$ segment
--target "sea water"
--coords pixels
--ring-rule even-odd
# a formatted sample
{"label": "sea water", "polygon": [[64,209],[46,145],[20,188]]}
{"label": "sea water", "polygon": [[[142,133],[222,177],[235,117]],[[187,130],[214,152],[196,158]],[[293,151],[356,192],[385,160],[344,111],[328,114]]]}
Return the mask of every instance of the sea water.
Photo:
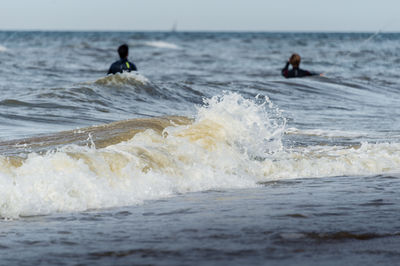
{"label": "sea water", "polygon": [[[0,265],[74,265],[91,264],[108,265],[145,264],[177,265],[204,264],[267,264],[280,265],[395,264],[400,257],[399,192],[400,165],[399,74],[395,67],[400,61],[400,34],[382,33],[365,42],[372,35],[367,33],[273,33],[29,32],[0,32],[0,218]],[[139,72],[106,76],[109,65],[117,59],[116,48],[124,42],[130,46],[130,60],[137,65]],[[326,75],[299,79],[284,79],[279,72],[293,51],[302,55],[302,68]]]}

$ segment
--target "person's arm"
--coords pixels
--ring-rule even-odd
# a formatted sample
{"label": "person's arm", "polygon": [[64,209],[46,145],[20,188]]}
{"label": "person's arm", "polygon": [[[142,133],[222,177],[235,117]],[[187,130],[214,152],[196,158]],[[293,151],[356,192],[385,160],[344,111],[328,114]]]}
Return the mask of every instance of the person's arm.
{"label": "person's arm", "polygon": [[138,71],[136,65],[133,63],[131,63],[132,67],[133,72],[134,71]]}
{"label": "person's arm", "polygon": [[291,63],[287,62],[285,66],[281,71],[281,74],[286,78],[288,78],[288,74],[289,70],[288,72],[289,64]]}
{"label": "person's arm", "polygon": [[305,76],[313,76],[318,74],[314,72],[312,72],[305,70]]}
{"label": "person's arm", "polygon": [[126,62],[129,64],[128,70],[131,71],[137,71],[137,67],[136,66],[133,62],[129,61]]}
{"label": "person's arm", "polygon": [[324,74],[322,73],[307,71],[305,72],[307,72],[307,76],[324,76]]}
{"label": "person's arm", "polygon": [[111,64],[111,65],[108,71],[107,75],[111,74],[115,74],[115,72],[113,68],[114,68],[114,64]]}

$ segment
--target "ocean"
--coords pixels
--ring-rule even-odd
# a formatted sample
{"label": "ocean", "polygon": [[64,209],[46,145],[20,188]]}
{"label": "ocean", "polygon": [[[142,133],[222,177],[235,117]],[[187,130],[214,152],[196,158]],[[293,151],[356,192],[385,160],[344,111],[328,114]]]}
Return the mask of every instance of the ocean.
{"label": "ocean", "polygon": [[[400,258],[400,72],[400,33],[302,33],[212,32],[60,32],[0,31],[0,265],[227,265],[395,265]],[[301,68],[325,75],[287,80],[279,73],[292,53],[299,53],[302,58]],[[118,59],[117,48],[125,42],[130,48],[129,58],[140,71],[106,76],[110,64]]]}

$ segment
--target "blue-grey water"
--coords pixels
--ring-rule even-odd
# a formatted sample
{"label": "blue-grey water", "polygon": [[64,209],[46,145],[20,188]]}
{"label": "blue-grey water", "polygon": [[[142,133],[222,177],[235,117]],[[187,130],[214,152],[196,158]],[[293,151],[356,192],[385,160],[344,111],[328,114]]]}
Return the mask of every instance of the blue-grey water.
{"label": "blue-grey water", "polygon": [[[0,265],[222,265],[226,264],[283,265],[394,265],[400,259],[400,202],[400,74],[397,67],[400,62],[400,33],[281,33],[89,32],[3,32],[0,37]],[[139,72],[106,76],[109,65],[119,58],[115,49],[124,42],[130,46],[130,60],[137,65]],[[284,79],[279,72],[294,51],[302,56],[301,67],[325,75],[298,79]]]}

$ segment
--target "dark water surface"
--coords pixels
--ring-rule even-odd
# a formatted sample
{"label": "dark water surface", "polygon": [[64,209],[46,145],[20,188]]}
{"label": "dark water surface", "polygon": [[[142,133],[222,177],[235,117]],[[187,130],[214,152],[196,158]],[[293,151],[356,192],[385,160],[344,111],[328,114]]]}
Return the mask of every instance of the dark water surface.
{"label": "dark water surface", "polygon": [[[0,265],[224,265],[228,263],[235,265],[394,265],[400,260],[400,192],[400,75],[397,67],[400,62],[400,34],[382,32],[372,38],[370,33],[255,33],[61,32],[0,32]],[[110,64],[117,59],[116,48],[124,42],[130,46],[130,58],[139,67],[139,73],[105,76]],[[324,72],[325,76],[288,80],[280,76],[280,71],[293,51],[302,55],[302,67],[311,71]]]}
{"label": "dark water surface", "polygon": [[[16,262],[20,265],[57,264],[75,265],[86,264],[114,265],[139,264],[183,265],[200,264],[223,264],[227,262],[234,265],[252,264],[259,265],[269,264],[278,265],[332,265],[345,264],[360,265],[395,264],[399,258],[400,228],[396,214],[400,211],[399,201],[392,196],[399,193],[399,176],[372,176],[368,177],[342,177],[271,182],[255,189],[216,191],[186,194],[137,206],[98,211],[92,211],[25,218],[11,222],[2,222],[2,244],[0,250],[3,265],[10,265]],[[25,256],[16,258],[17,253]]]}

